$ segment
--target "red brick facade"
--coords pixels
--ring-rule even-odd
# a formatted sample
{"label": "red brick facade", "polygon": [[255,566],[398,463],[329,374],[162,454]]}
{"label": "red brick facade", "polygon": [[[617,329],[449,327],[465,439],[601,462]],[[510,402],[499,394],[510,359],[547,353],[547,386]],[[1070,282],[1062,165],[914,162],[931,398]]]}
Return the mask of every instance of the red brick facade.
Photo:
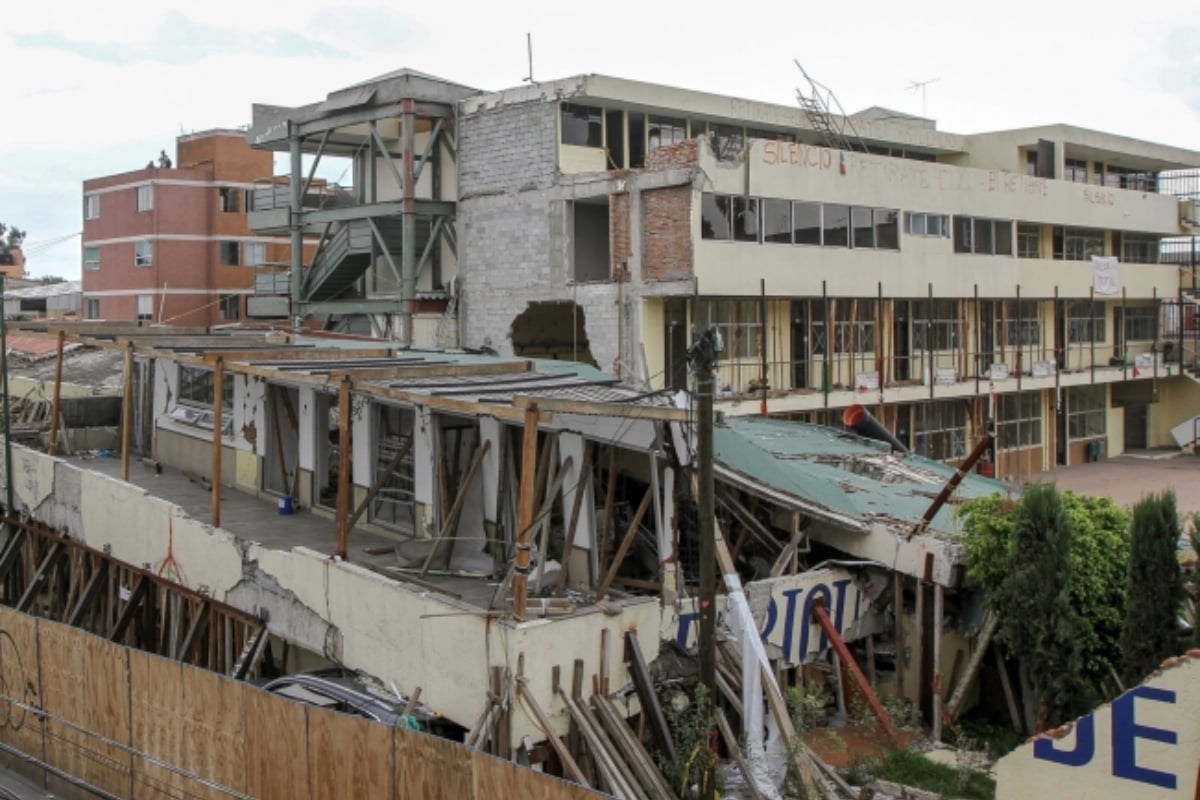
{"label": "red brick facade", "polygon": [[643,255],[643,279],[649,282],[687,279],[693,274],[693,239],[691,231],[691,212],[692,190],[690,185],[648,190],[642,193]]}
{"label": "red brick facade", "polygon": [[[83,276],[84,316],[106,320],[135,321],[141,316],[144,321],[191,325],[213,325],[245,319],[245,296],[253,290],[257,268],[246,262],[287,263],[291,249],[285,238],[252,236],[245,216],[254,180],[273,175],[273,154],[251,149],[240,131],[213,131],[179,138],[173,169],[151,167],[84,181]],[[138,244],[150,250],[149,264],[138,264]],[[139,210],[138,197],[149,192],[150,208]]]}

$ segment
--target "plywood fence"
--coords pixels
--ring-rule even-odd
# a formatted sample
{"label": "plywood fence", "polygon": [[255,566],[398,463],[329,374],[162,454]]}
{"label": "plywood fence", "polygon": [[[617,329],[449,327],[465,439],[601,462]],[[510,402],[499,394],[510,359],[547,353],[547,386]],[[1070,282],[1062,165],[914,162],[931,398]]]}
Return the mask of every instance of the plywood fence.
{"label": "plywood fence", "polygon": [[139,800],[256,798],[290,800],[353,798],[480,800],[513,796],[531,800],[586,800],[605,796],[441,738],[386,726],[277,697],[227,677],[108,642],[85,631],[0,608],[0,743],[27,756],[4,755],[4,760],[45,781],[47,788],[61,797],[96,797],[54,773],[56,769],[112,796]]}

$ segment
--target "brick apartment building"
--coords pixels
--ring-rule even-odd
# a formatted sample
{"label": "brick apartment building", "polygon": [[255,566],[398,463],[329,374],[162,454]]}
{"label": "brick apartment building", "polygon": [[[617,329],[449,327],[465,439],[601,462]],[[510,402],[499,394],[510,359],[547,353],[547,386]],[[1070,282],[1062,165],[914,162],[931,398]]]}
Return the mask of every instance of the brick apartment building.
{"label": "brick apartment building", "polygon": [[211,130],[178,137],[175,160],[171,168],[148,165],[142,169],[86,180],[83,185],[82,275],[85,318],[185,325],[211,325],[235,322],[245,317],[245,298],[254,292],[255,279],[263,267],[289,261],[290,246],[287,238],[250,234],[245,215],[253,200],[254,179],[272,174],[272,154],[249,148],[243,130]]}

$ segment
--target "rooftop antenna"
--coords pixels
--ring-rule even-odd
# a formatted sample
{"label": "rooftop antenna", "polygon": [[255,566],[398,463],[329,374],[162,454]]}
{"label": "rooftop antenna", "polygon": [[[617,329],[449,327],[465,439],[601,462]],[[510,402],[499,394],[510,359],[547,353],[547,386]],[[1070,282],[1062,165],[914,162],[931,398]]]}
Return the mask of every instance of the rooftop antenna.
{"label": "rooftop antenna", "polygon": [[921,94],[922,102],[922,116],[927,117],[927,101],[926,103],[927,85],[940,81],[940,76],[923,81],[911,81],[906,90],[915,92],[919,90]]}
{"label": "rooftop antenna", "polygon": [[537,85],[537,83],[533,76],[533,67],[532,44],[531,33],[527,32],[527,46],[528,68],[528,75],[522,79],[522,83],[526,82],[532,85]]}
{"label": "rooftop antenna", "polygon": [[808,74],[798,60],[794,59],[796,65],[809,85],[811,94],[807,95],[798,87],[796,91],[798,101],[814,130],[822,135],[824,145],[830,148],[851,151],[867,152],[867,147],[843,108],[831,89],[817,81]]}

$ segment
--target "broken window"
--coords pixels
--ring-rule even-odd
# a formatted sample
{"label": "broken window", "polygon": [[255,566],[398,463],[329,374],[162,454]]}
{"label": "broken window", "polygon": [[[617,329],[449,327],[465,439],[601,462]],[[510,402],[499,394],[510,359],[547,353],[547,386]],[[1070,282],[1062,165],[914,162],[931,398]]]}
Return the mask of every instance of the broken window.
{"label": "broken window", "polygon": [[763,242],[769,243],[790,244],[792,240],[791,202],[785,200],[773,199],[765,199],[761,201],[762,213]]}
{"label": "broken window", "polygon": [[1041,434],[1041,394],[1037,392],[999,395],[997,399],[996,418],[997,447],[1002,451],[1013,450],[1040,445],[1042,441]]}
{"label": "broken window", "polygon": [[567,145],[598,147],[603,147],[603,113],[602,108],[565,103],[561,107],[561,143]]}
{"label": "broken window", "polygon": [[625,147],[624,114],[620,111],[610,111],[606,113],[605,135],[609,169],[625,169]]}
{"label": "broken window", "polygon": [[717,158],[721,160],[731,160],[738,157],[742,152],[744,144],[744,129],[739,126],[716,124],[711,126],[712,146]]}
{"label": "broken window", "polygon": [[821,205],[817,203],[803,202],[797,201],[792,204],[793,218],[794,242],[798,244],[815,245],[822,245],[821,231],[822,227],[821,216]]}
{"label": "broken window", "polygon": [[731,239],[730,202],[731,198],[727,196],[704,193],[702,197],[701,210],[701,231],[703,239],[727,240]]}
{"label": "broken window", "polygon": [[240,262],[239,257],[239,242],[229,240],[219,242],[220,258],[221,265],[238,265]]}
{"label": "broken window", "polygon": [[[214,401],[214,372],[210,369],[179,365],[178,402],[210,408]],[[232,374],[226,374],[223,378],[222,405],[227,409],[232,409],[234,391]]]}
{"label": "broken window", "polygon": [[687,127],[686,120],[674,118],[657,116],[650,116],[648,126],[647,151],[653,150],[659,147],[684,142],[687,138]]}
{"label": "broken window", "polygon": [[575,282],[589,282],[608,281],[611,272],[609,205],[604,202],[593,202],[576,201],[569,203],[573,262],[573,277]]}
{"label": "broken window", "polygon": [[232,213],[241,211],[241,197],[243,190],[239,188],[229,187],[219,187],[219,211],[227,213]]}

